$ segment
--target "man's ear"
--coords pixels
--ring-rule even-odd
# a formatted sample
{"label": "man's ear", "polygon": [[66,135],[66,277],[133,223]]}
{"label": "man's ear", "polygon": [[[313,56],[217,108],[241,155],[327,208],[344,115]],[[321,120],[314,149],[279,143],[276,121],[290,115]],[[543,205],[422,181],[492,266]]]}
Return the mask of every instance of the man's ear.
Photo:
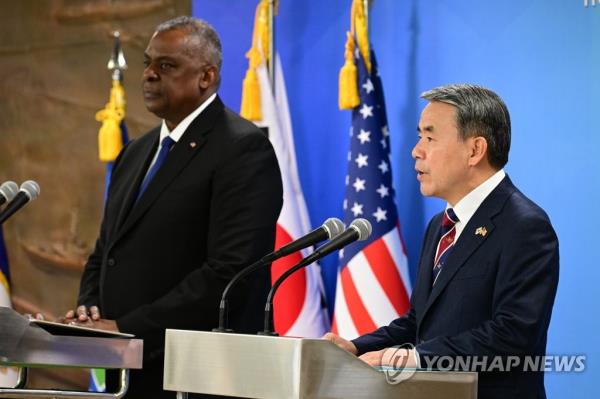
{"label": "man's ear", "polygon": [[205,67],[204,66],[204,70],[199,79],[198,85],[200,89],[205,90],[216,85],[219,77],[219,72],[216,66],[209,65]]}
{"label": "man's ear", "polygon": [[486,159],[487,155],[488,144],[486,139],[481,136],[477,136],[470,139],[471,143],[470,148],[470,153],[468,162],[469,166],[475,166],[479,164],[483,159]]}

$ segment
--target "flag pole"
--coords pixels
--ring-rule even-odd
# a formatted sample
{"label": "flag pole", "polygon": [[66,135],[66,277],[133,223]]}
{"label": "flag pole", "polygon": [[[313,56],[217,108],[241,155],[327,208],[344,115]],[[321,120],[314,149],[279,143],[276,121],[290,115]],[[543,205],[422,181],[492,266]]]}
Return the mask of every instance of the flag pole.
{"label": "flag pole", "polygon": [[278,10],[279,0],[269,0],[268,16],[269,32],[269,57],[268,70],[271,87],[274,94],[275,90],[275,57],[276,53],[275,48],[275,18],[278,14]]}
{"label": "flag pole", "polygon": [[108,62],[107,67],[112,73],[112,77],[113,81],[117,80],[122,83],[123,81],[123,71],[128,68],[125,60],[120,41],[120,31],[114,31],[113,34],[114,41],[113,50],[110,58]]}
{"label": "flag pole", "polygon": [[371,38],[370,37],[370,33],[369,14],[369,9],[370,3],[373,1],[369,0],[363,0],[363,5],[365,17],[365,19],[367,27],[367,37]]}

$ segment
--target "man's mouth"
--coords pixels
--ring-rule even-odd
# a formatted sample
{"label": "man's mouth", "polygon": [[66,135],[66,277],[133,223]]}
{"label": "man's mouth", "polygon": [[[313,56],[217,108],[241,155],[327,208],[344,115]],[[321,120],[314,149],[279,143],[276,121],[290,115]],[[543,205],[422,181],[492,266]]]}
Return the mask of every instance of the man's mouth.
{"label": "man's mouth", "polygon": [[157,98],[161,96],[160,92],[153,90],[144,89],[143,92],[143,97],[146,99],[153,99]]}

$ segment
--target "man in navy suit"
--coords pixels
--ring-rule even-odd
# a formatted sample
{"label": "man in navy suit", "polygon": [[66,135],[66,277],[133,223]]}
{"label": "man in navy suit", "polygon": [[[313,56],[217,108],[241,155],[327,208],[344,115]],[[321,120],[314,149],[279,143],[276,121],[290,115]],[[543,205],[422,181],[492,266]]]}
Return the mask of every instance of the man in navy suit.
{"label": "man in navy suit", "polygon": [[[131,333],[144,340],[144,362],[142,370],[133,370],[127,398],[174,398],[176,393],[163,391],[165,329],[209,330],[218,325],[218,305],[223,289],[235,274],[273,249],[276,224],[282,204],[282,183],[277,159],[268,138],[256,126],[225,107],[216,93],[220,83],[221,45],[217,33],[206,22],[189,17],[179,17],[158,26],[144,53],[143,94],[147,109],[163,120],[161,125],[128,144],[122,151],[115,163],[99,237],[85,267],[76,309],[67,313],[65,322],[76,323],[103,329]],[[270,287],[270,273],[266,270],[248,279],[236,290],[229,316],[230,323],[237,332],[254,333],[262,328],[264,300]]]}
{"label": "man in navy suit", "polygon": [[[373,332],[349,341],[332,334],[324,336],[373,366],[402,364],[406,367],[429,368],[439,357],[478,359],[479,382],[478,389],[479,398],[546,398],[543,371],[527,371],[522,368],[526,357],[544,356],[546,348],[547,333],[558,282],[559,259],[557,237],[545,212],[517,189],[502,169],[508,160],[511,132],[508,109],[500,97],[490,90],[475,85],[449,85],[430,90],[421,96],[430,102],[422,112],[418,128],[419,139],[412,152],[422,195],[440,197],[447,202],[446,210],[432,218],[427,228],[421,253],[417,279],[411,299],[411,307],[408,313]],[[504,371],[486,369],[486,363],[497,356],[502,362]],[[505,370],[508,358],[513,358],[512,369]],[[408,349],[391,348],[408,343]]]}

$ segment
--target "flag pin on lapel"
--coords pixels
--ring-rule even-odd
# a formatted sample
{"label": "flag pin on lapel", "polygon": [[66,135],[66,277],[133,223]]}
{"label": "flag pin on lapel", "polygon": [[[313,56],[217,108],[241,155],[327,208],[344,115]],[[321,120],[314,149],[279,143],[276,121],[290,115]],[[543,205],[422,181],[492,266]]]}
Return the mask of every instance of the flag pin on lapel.
{"label": "flag pin on lapel", "polygon": [[483,225],[482,227],[478,227],[475,232],[475,235],[482,235],[480,236],[485,237],[487,234],[487,230]]}
{"label": "flag pin on lapel", "polygon": [[196,147],[197,143],[196,145],[196,142],[190,142],[189,145],[191,149],[192,147],[192,149]]}

